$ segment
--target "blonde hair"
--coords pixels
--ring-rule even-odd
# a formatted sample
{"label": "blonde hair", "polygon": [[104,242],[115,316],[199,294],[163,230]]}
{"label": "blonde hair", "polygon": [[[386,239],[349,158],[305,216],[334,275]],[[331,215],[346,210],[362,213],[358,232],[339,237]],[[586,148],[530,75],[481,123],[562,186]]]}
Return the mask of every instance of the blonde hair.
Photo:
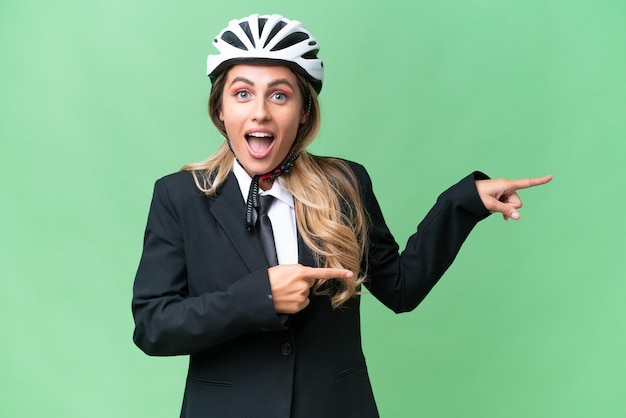
{"label": "blonde hair", "polygon": [[[296,74],[303,99],[303,109],[309,108],[309,123],[300,126],[296,138],[301,138],[294,146],[294,151],[302,153],[290,171],[282,176],[285,186],[294,196],[297,226],[304,243],[311,251],[318,266],[348,269],[354,273],[353,278],[336,279],[325,285],[327,280],[318,280],[313,287],[314,294],[329,294],[333,308],[337,308],[353,296],[360,294],[360,287],[367,275],[368,219],[363,207],[359,184],[354,174],[345,161],[333,158],[315,156],[304,150],[316,138],[321,122],[317,95],[310,84],[300,75]],[[234,158],[226,140],[215,153],[205,161],[184,165],[181,170],[190,171],[198,188],[208,196],[214,196],[226,179],[233,166]],[[223,72],[214,82],[208,105],[209,115],[219,131],[226,137],[225,125],[219,118],[225,81],[227,72]]]}

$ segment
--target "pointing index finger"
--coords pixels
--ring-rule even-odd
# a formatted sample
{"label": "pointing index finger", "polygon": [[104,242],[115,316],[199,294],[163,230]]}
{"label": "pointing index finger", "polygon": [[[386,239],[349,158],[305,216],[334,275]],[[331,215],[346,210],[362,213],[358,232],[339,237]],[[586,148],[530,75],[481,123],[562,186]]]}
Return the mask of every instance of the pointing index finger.
{"label": "pointing index finger", "polygon": [[551,181],[553,177],[552,175],[547,175],[542,177],[521,179],[513,180],[509,180],[506,188],[509,191],[513,191],[532,187],[545,184]]}
{"label": "pointing index finger", "polygon": [[306,274],[307,278],[314,279],[328,279],[349,278],[353,277],[354,273],[349,270],[337,268],[320,268],[308,267]]}

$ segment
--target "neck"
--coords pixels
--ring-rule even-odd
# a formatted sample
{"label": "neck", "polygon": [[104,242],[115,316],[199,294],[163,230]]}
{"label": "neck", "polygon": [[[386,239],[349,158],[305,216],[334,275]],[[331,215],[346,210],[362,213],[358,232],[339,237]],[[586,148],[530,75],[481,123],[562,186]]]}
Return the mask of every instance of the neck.
{"label": "neck", "polygon": [[261,190],[266,191],[270,189],[271,189],[274,180],[273,179],[269,181],[265,181],[261,179],[258,180],[259,187]]}

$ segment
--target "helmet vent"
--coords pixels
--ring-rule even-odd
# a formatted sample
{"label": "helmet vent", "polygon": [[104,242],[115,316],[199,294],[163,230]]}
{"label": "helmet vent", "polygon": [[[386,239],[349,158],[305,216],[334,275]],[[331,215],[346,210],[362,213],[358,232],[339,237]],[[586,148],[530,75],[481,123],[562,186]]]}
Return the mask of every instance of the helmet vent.
{"label": "helmet vent", "polygon": [[259,32],[258,35],[260,39],[263,29],[267,21],[267,18],[259,18],[258,23],[258,28]]}
{"label": "helmet vent", "polygon": [[255,40],[254,42],[253,35],[249,26],[248,22],[241,22],[239,24],[242,29],[247,36],[254,48],[255,46],[256,48]]}
{"label": "helmet vent", "polygon": [[222,34],[221,39],[223,40],[227,43],[237,48],[248,51],[248,49],[235,34],[231,31],[226,31]]}
{"label": "helmet vent", "polygon": [[319,49],[317,49],[308,52],[302,55],[302,58],[307,59],[318,59],[317,54],[319,51]]}
{"label": "helmet vent", "polygon": [[265,48],[268,44],[275,36],[281,29],[287,25],[287,23],[283,21],[280,21],[273,27],[263,47]]}
{"label": "helmet vent", "polygon": [[306,33],[300,32],[296,32],[288,35],[274,46],[270,51],[278,51],[290,47],[310,38]]}

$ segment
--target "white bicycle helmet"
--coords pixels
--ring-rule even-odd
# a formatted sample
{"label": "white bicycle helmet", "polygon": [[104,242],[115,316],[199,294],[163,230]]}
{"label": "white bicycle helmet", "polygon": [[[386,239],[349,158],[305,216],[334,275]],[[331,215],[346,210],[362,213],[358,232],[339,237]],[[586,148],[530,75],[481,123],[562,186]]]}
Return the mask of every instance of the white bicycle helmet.
{"label": "white bicycle helmet", "polygon": [[226,28],[221,31],[213,42],[220,54],[214,55],[209,55],[207,59],[207,74],[213,83],[221,73],[234,64],[249,62],[278,61],[288,66],[308,79],[317,93],[321,92],[323,77],[323,63],[317,56],[319,49],[317,42],[299,21],[290,20],[278,14],[268,15],[261,15],[255,14],[238,20],[231,20]]}

